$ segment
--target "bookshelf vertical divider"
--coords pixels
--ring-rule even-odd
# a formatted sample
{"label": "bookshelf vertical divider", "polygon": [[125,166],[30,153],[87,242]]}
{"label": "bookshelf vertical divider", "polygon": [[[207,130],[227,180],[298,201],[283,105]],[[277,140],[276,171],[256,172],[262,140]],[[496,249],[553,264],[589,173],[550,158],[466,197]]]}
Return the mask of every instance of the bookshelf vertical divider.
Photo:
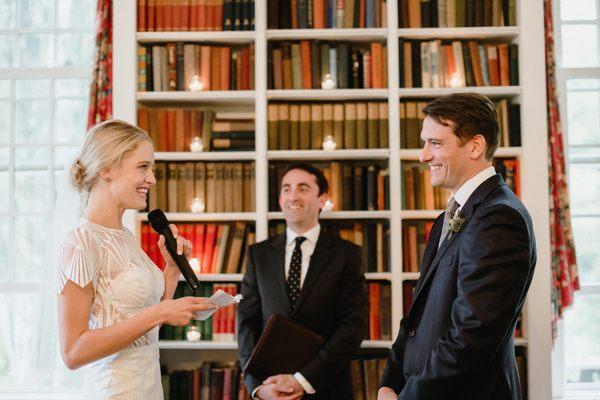
{"label": "bookshelf vertical divider", "polygon": [[[387,99],[389,108],[389,149],[373,159],[381,159],[388,162],[389,176],[390,209],[386,211],[360,213],[358,218],[376,218],[389,221],[390,230],[390,274],[369,274],[367,279],[386,279],[392,283],[392,336],[396,338],[403,309],[403,280],[417,279],[418,273],[402,272],[402,221],[406,219],[433,219],[439,211],[417,210],[403,210],[401,204],[402,161],[418,159],[418,150],[400,149],[400,132],[399,102],[404,97],[433,97],[456,91],[452,89],[399,88],[399,39],[403,37],[423,39],[434,38],[456,38],[507,39],[519,43],[520,87],[461,88],[485,94],[516,98],[521,102],[522,149],[508,148],[500,149],[500,155],[517,157],[521,163],[521,178],[522,198],[532,215],[537,239],[538,259],[535,276],[527,300],[523,323],[527,336],[518,344],[527,347],[528,389],[529,399],[549,399],[551,395],[551,376],[550,367],[551,343],[550,274],[546,116],[543,12],[542,2],[517,0],[517,27],[451,28],[398,29],[398,0],[387,0],[387,28],[360,30],[317,30],[313,32],[277,31],[267,30],[267,0],[255,0],[255,31],[232,36],[230,42],[253,41],[255,45],[255,91],[248,93],[239,101],[249,103],[248,97],[254,96],[255,123],[256,127],[254,160],[256,177],[255,195],[256,207],[254,218],[257,242],[267,238],[269,218],[280,218],[281,214],[269,213],[268,186],[268,165],[270,160],[307,157],[301,152],[268,152],[267,103],[271,100],[318,100],[327,99],[341,101],[354,98],[355,91],[336,90],[326,93],[319,91],[272,91],[267,89],[267,45],[269,40],[316,38],[324,40],[339,40],[338,34],[353,39],[385,40],[387,47],[388,89],[363,91],[362,98]],[[136,0],[113,1],[113,117],[133,123],[137,122],[137,72]],[[176,349],[204,349],[208,357],[233,359],[237,353],[230,345],[210,344],[203,347],[181,345],[163,346],[163,353]],[[127,212],[125,222],[140,238],[140,220],[133,212]],[[169,355],[169,359],[191,361],[189,351]],[[365,342],[362,347],[389,347],[389,343]],[[151,34],[149,41],[169,35],[169,31]],[[146,100],[161,100],[160,94],[144,93]],[[233,91],[225,94],[223,101],[234,100],[236,95]],[[219,32],[209,32],[207,38],[219,37]],[[188,102],[198,101],[205,94],[201,93]],[[202,33],[194,33],[186,36],[201,37]],[[327,154],[323,152],[318,159],[327,159]],[[338,218],[354,218],[351,213]],[[164,101],[173,100],[165,96]]]}

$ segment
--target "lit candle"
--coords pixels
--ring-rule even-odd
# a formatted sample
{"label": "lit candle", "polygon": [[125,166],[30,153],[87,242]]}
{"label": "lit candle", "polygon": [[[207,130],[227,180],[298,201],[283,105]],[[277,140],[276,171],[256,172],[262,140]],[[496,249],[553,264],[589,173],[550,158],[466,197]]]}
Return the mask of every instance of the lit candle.
{"label": "lit candle", "polygon": [[323,150],[328,151],[332,151],[336,149],[336,143],[334,139],[331,135],[327,135],[324,140],[322,144]]}
{"label": "lit candle", "polygon": [[450,86],[453,88],[457,88],[462,86],[462,83],[459,75],[457,75],[459,74],[455,72],[451,74],[450,82]]}
{"label": "lit candle", "polygon": [[191,208],[191,212],[194,213],[201,213],[205,211],[205,206],[204,202],[202,202],[200,198],[196,197],[192,200]]}
{"label": "lit candle", "polygon": [[321,85],[322,87],[322,89],[333,89],[336,87],[336,83],[335,81],[330,74],[325,74],[323,77]]}
{"label": "lit candle", "polygon": [[202,139],[199,137],[193,137],[190,143],[190,148],[191,152],[202,152],[204,149],[204,147]]}
{"label": "lit candle", "polygon": [[203,87],[202,83],[200,80],[198,75],[194,75],[189,84],[189,90],[194,92],[201,91]]}
{"label": "lit candle", "polygon": [[197,342],[201,339],[201,334],[197,326],[189,326],[186,331],[186,335],[187,341],[192,342]]}
{"label": "lit candle", "polygon": [[321,212],[325,213],[333,211],[334,205],[334,203],[329,199],[328,199],[325,204],[321,211]]}
{"label": "lit candle", "polygon": [[196,274],[200,273],[200,269],[199,260],[196,258],[191,258],[189,261],[190,265],[192,269]]}

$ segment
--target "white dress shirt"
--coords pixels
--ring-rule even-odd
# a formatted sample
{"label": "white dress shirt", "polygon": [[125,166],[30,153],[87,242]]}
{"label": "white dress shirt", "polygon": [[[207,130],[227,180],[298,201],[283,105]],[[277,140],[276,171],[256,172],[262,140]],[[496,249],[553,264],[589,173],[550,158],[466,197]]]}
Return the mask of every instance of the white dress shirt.
{"label": "white dress shirt", "polygon": [[460,187],[453,195],[454,199],[459,205],[459,206],[456,212],[459,212],[466,203],[469,198],[478,187],[485,181],[496,174],[496,172],[493,166],[491,166],[483,170],[471,178]]}
{"label": "white dress shirt", "polygon": [[[300,246],[302,254],[301,269],[300,285],[303,286],[307,272],[309,267],[310,259],[315,250],[316,244],[320,234],[321,228],[319,223],[301,236],[288,227],[286,229],[285,266],[285,279],[287,280],[289,273],[292,255],[296,244],[295,239],[300,236],[307,238]],[[304,377],[301,373],[296,372],[293,376],[308,394],[312,394],[316,393],[315,389],[312,386]],[[252,392],[252,398],[256,399],[255,394],[261,386],[259,386]]]}

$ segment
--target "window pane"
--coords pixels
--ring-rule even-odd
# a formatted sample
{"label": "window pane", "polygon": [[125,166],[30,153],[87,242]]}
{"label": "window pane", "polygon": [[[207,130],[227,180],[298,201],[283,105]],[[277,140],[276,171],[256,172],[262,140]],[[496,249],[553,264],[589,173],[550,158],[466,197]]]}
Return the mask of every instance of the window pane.
{"label": "window pane", "polygon": [[90,87],[90,79],[55,79],[55,93],[56,97],[66,96],[70,96],[87,97],[89,93]]}
{"label": "window pane", "polygon": [[563,24],[561,29],[562,53],[562,67],[594,67],[598,65],[597,29],[595,25],[573,25]]}
{"label": "window pane", "polygon": [[9,148],[0,148],[0,171],[4,171],[4,172],[8,171],[9,162],[10,150]]}
{"label": "window pane", "polygon": [[19,67],[52,67],[53,41],[53,34],[24,34],[19,36]]}
{"label": "window pane", "polygon": [[[15,229],[14,252],[19,256],[14,269],[14,275],[15,281],[24,282],[37,282],[46,280],[46,264],[44,261],[46,240],[47,226],[46,218],[40,214],[33,216],[24,216],[15,218]],[[44,201],[47,202],[49,196],[45,196]]]}
{"label": "window pane", "polygon": [[75,144],[82,142],[86,129],[88,105],[88,98],[72,99],[57,100],[55,108],[56,112],[55,124],[55,142]]}
{"label": "window pane", "polygon": [[568,136],[570,145],[596,144],[600,143],[600,92],[596,91],[569,91],[567,94]]}
{"label": "window pane", "polygon": [[15,182],[14,199],[15,207],[18,212],[30,212],[49,211],[49,206],[48,201],[50,194],[49,188],[50,186],[50,178],[48,172],[17,172],[15,174]]}
{"label": "window pane", "polygon": [[[600,213],[600,164],[571,164],[569,168],[570,188],[573,188],[570,192],[571,198],[571,210],[575,215],[580,214]],[[580,189],[585,188],[585,190],[575,190],[578,188]]]}
{"label": "window pane", "polygon": [[93,27],[94,23],[96,2],[95,0],[58,0],[57,4],[58,16],[58,24],[59,28],[86,28]]}
{"label": "window pane", "polygon": [[0,29],[9,29],[14,28],[15,12],[15,0],[0,0]]}
{"label": "window pane", "polygon": [[24,79],[22,80],[17,80],[15,83],[15,93],[17,98],[45,98],[50,96],[50,80],[46,79]]}
{"label": "window pane", "polygon": [[[9,222],[5,219],[3,224],[0,224],[0,282],[4,282],[8,281],[9,276],[8,263],[8,244],[10,243],[8,235],[9,227]],[[0,182],[2,182],[2,174],[4,173],[0,173]],[[0,372],[2,369],[2,363],[0,360]]]}
{"label": "window pane", "polygon": [[55,148],[54,163],[55,170],[62,171],[65,165],[65,163],[73,161],[80,148],[76,146],[58,146]]}
{"label": "window pane", "polygon": [[[0,184],[3,189],[0,193],[0,213],[5,213],[9,211],[9,202],[10,198],[9,185],[10,181],[9,180],[9,173],[6,171],[0,171]],[[1,225],[8,225],[5,220]]]}
{"label": "window pane", "polygon": [[0,99],[0,144],[8,144],[10,140],[10,102],[7,100]]}
{"label": "window pane", "polygon": [[56,61],[56,67],[82,67],[91,66],[93,60],[92,55],[94,47],[94,35],[91,33],[63,33],[58,35],[57,54]]}
{"label": "window pane", "polygon": [[15,138],[17,143],[47,143],[49,140],[49,100],[34,100],[24,99],[16,101],[16,134]]}
{"label": "window pane", "polygon": [[48,28],[54,27],[52,21],[54,20],[53,16],[54,2],[51,0],[19,0],[18,2],[19,28],[33,28],[35,29]]}
{"label": "window pane", "polygon": [[596,0],[561,0],[561,18],[563,21],[570,20],[591,20],[596,19]]}
{"label": "window pane", "polygon": [[566,82],[567,89],[568,91],[580,89],[586,90],[591,89],[600,89],[600,79],[567,79]]}
{"label": "window pane", "polygon": [[598,239],[600,236],[600,217],[575,217],[573,220],[573,226],[578,268],[580,280],[582,284],[587,284],[600,283],[600,248],[598,245]]}
{"label": "window pane", "polygon": [[15,170],[47,170],[49,162],[49,151],[48,147],[22,147],[20,148],[16,148],[15,153]]}
{"label": "window pane", "polygon": [[14,38],[14,34],[2,34],[0,37],[0,68],[9,68],[13,67],[13,60]]}
{"label": "window pane", "polygon": [[600,296],[587,295],[585,296],[576,293],[574,305],[565,312],[564,324],[565,340],[565,363],[566,381],[570,383],[600,382],[600,341],[598,340],[600,333]]}

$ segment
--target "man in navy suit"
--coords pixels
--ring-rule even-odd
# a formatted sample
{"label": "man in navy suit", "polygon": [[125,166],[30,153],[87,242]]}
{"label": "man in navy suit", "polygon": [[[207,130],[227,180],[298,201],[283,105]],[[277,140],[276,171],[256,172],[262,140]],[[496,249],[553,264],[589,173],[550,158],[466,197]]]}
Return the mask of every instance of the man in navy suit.
{"label": "man in navy suit", "polygon": [[419,160],[430,167],[432,186],[449,189],[452,193],[446,211],[435,220],[423,258],[420,277],[416,286],[410,311],[401,322],[400,331],[391,351],[378,393],[378,400],[405,399],[417,400],[450,399],[504,400],[521,398],[514,349],[514,329],[533,275],[536,258],[534,233],[529,213],[521,202],[505,184],[492,165],[492,159],[499,142],[499,129],[495,107],[485,96],[474,94],[454,94],[433,100],[424,110],[425,117],[421,134],[424,145]]}

